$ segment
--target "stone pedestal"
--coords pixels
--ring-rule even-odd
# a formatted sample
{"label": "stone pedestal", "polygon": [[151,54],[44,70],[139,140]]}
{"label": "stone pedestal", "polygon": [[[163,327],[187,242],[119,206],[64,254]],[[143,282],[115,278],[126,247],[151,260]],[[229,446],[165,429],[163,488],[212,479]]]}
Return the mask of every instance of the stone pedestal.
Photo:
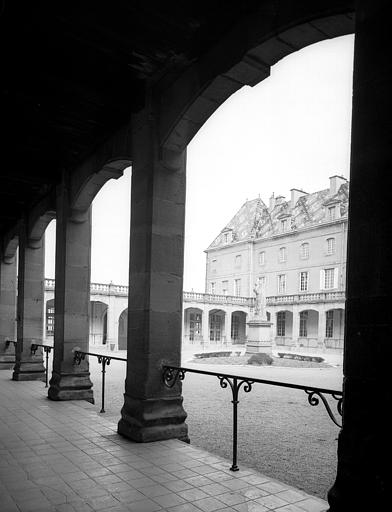
{"label": "stone pedestal", "polygon": [[118,428],[118,433],[138,442],[144,442],[175,438],[188,441],[186,414],[182,406],[181,385],[179,381],[171,390],[165,386],[162,377],[162,369],[165,364],[180,365],[181,357],[183,261],[185,202],[185,173],[186,157],[185,152],[160,152],[156,138],[157,128],[152,111],[143,111],[135,120],[135,132],[133,136],[133,153],[130,251],[130,277],[128,319],[128,357],[124,401]]}
{"label": "stone pedestal", "polygon": [[44,239],[36,240],[29,240],[24,223],[20,228],[19,238],[17,300],[17,342],[15,354],[15,365],[12,379],[17,381],[36,380],[45,380],[45,371],[42,351],[40,348],[33,356],[30,349],[32,343],[42,343],[43,337],[44,291],[44,266],[45,254]]}
{"label": "stone pedestal", "polygon": [[71,209],[68,187],[64,183],[59,186],[57,191],[56,251],[54,347],[53,371],[48,392],[48,397],[53,400],[85,400],[94,403],[91,379],[90,378],[88,358],[79,365],[74,365],[74,350],[78,349],[88,353],[89,340],[90,265],[91,253],[91,209],[84,212],[76,212]]}
{"label": "stone pedestal", "polygon": [[4,259],[0,264],[0,370],[13,368],[15,363],[15,349],[13,343],[7,343],[7,341],[16,341],[16,292],[17,280],[16,257]]}
{"label": "stone pedestal", "polygon": [[272,348],[271,329],[272,323],[266,320],[259,318],[255,318],[247,322],[248,328],[248,339],[246,345],[246,354],[263,353],[272,354]]}

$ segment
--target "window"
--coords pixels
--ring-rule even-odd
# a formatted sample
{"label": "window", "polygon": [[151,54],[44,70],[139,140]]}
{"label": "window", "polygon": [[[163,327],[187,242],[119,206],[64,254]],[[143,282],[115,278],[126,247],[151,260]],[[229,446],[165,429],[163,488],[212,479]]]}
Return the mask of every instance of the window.
{"label": "window", "polygon": [[305,271],[301,272],[300,273],[300,291],[308,291],[309,276],[309,272]]}
{"label": "window", "polygon": [[215,294],[215,282],[211,282],[210,285],[210,294]]}
{"label": "window", "polygon": [[278,312],[277,315],[277,336],[285,336],[285,322],[286,318],[284,310],[283,312]]}
{"label": "window", "polygon": [[216,273],[216,267],[217,261],[216,259],[212,259],[211,264],[211,271],[212,273]]}
{"label": "window", "polygon": [[202,321],[201,314],[197,313],[191,313],[190,316],[189,337],[189,341],[193,341],[198,337],[201,335],[201,323]]}
{"label": "window", "polygon": [[227,295],[228,293],[228,281],[226,280],[224,281],[222,281],[222,293],[223,295]]}
{"label": "window", "polygon": [[309,257],[309,243],[302,243],[300,247],[300,258],[303,259],[308,259]]}
{"label": "window", "polygon": [[281,227],[281,231],[283,232],[287,231],[287,226],[288,224],[287,219],[282,219],[280,223]]}
{"label": "window", "polygon": [[300,319],[299,336],[302,337],[307,337],[308,333],[307,329],[308,311],[302,311],[304,312],[300,312]]}
{"label": "window", "polygon": [[229,237],[228,233],[225,233],[224,236],[224,243],[226,243],[226,245],[229,241]]}
{"label": "window", "polygon": [[322,272],[322,288],[326,289],[330,289],[335,288],[336,284],[336,280],[337,268],[327,268],[329,269],[324,269]]}
{"label": "window", "polygon": [[237,255],[235,258],[235,268],[240,268],[241,266],[241,261],[242,259],[241,255]]}
{"label": "window", "polygon": [[287,258],[287,254],[286,247],[281,247],[279,250],[279,257],[278,255],[279,262],[285,262]]}
{"label": "window", "polygon": [[328,217],[330,221],[335,220],[336,216],[336,206],[330,206],[332,207],[328,207]]}
{"label": "window", "polygon": [[335,238],[328,238],[327,241],[327,255],[331,255],[335,253],[335,248],[336,244],[335,242]]}
{"label": "window", "polygon": [[325,336],[328,338],[332,338],[333,336],[333,319],[334,317],[333,310],[331,310],[326,312],[326,331]]}
{"label": "window", "polygon": [[259,263],[259,265],[264,265],[265,263],[265,252],[263,251],[259,253],[259,259],[258,257]]}
{"label": "window", "polygon": [[231,339],[237,341],[239,340],[239,328],[240,320],[239,316],[235,315],[232,316],[231,333]]}
{"label": "window", "polygon": [[286,293],[286,275],[284,274],[280,274],[282,275],[278,275],[278,292],[279,294],[283,294]]}
{"label": "window", "polygon": [[54,305],[47,304],[46,313],[46,332],[49,336],[54,334],[54,330],[55,312]]}
{"label": "window", "polygon": [[259,276],[257,280],[258,280],[258,284],[261,291],[262,289],[263,293],[265,289],[265,276]]}
{"label": "window", "polygon": [[221,316],[216,314],[211,314],[210,317],[209,328],[210,326],[210,341],[220,341],[221,339],[221,322],[222,324]]}
{"label": "window", "polygon": [[235,288],[234,292],[235,296],[240,296],[241,294],[241,279],[235,279]]}

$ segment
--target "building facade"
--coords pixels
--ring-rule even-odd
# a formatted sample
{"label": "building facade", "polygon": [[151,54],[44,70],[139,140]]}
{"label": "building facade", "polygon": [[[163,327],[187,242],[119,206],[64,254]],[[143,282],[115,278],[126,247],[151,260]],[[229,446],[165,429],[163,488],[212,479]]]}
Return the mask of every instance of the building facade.
{"label": "building facade", "polygon": [[343,349],[348,208],[348,183],[343,177],[334,175],[330,179],[329,189],[309,193],[296,189],[291,189],[291,198],[287,201],[283,196],[271,197],[268,206],[259,198],[246,202],[206,250],[206,293],[213,295],[231,295],[239,297],[253,297],[256,283],[265,300],[267,317],[273,322],[273,338],[277,346],[317,349]]}
{"label": "building facade", "polygon": [[[251,319],[254,305],[254,288],[256,283],[265,300],[266,316],[272,323],[272,337],[276,347],[317,350],[342,350],[344,332],[345,284],[348,207],[348,182],[340,176],[331,176],[329,189],[309,194],[292,188],[290,202],[281,196],[271,197],[268,208],[260,198],[246,202],[205,252],[207,256],[205,293],[183,291],[183,343],[208,345],[243,344],[247,338],[247,322]],[[89,346],[109,345],[113,349],[126,349],[128,286],[92,282],[90,291]],[[54,331],[54,279],[45,279],[45,336],[50,342]]]}

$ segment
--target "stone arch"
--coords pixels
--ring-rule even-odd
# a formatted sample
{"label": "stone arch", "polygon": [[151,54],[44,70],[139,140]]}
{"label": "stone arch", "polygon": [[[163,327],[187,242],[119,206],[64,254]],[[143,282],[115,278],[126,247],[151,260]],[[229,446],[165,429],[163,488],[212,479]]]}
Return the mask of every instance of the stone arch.
{"label": "stone arch", "polygon": [[309,308],[302,308],[299,312],[299,322],[298,343],[300,347],[311,348],[316,348],[319,346],[318,339],[319,317],[319,311],[315,309]]}
{"label": "stone arch", "polygon": [[203,337],[203,323],[205,320],[203,310],[200,308],[191,306],[184,309],[183,337],[183,341],[187,343],[197,343],[202,341]]}
{"label": "stone arch", "polygon": [[293,344],[293,338],[298,334],[293,332],[293,312],[289,310],[285,309],[281,309],[275,313],[274,323],[275,323],[275,345],[289,346]]}
{"label": "stone arch", "polygon": [[27,226],[27,234],[30,245],[39,242],[45,234],[46,229],[52,220],[56,218],[55,194],[52,192],[33,208],[29,216]]}
{"label": "stone arch", "polygon": [[4,241],[4,243],[2,249],[2,259],[4,263],[11,263],[13,262],[16,255],[19,243],[19,238],[17,234],[15,233],[11,233]]}
{"label": "stone arch", "polygon": [[346,5],[332,6],[325,2],[314,2],[304,7],[301,15],[295,10],[288,10],[275,4],[240,20],[224,38],[184,73],[162,94],[160,136],[163,147],[168,150],[182,151],[215,110],[235,92],[245,85],[254,86],[269,76],[271,67],[284,57],[309,45],[331,38],[354,33],[354,20],[353,7],[349,1]]}
{"label": "stone arch", "polygon": [[326,326],[325,324],[324,343],[326,348],[330,349],[343,350],[344,342],[345,318],[345,312],[344,308],[331,308],[325,311],[326,319],[325,318]]}
{"label": "stone arch", "polygon": [[121,350],[127,350],[127,334],[128,328],[127,330],[128,322],[128,308],[125,308],[121,313],[119,316],[118,323],[118,349]]}
{"label": "stone arch", "polygon": [[105,302],[101,301],[97,301],[91,300],[89,304],[89,313],[90,323],[89,340],[90,346],[101,346],[106,344],[107,340],[107,316],[108,306]]}
{"label": "stone arch", "polygon": [[242,344],[246,343],[246,326],[247,316],[248,316],[246,312],[240,310],[236,310],[231,313],[231,332],[229,333],[231,342],[235,344]]}
{"label": "stone arch", "polygon": [[97,171],[92,172],[91,167],[87,165],[81,168],[81,173],[73,175],[74,179],[71,185],[71,207],[75,221],[81,215],[88,210],[97,194],[109,179],[118,179],[122,176],[125,169],[131,165],[130,159],[117,158],[107,162]]}
{"label": "stone arch", "polygon": [[222,309],[217,309],[215,308],[208,311],[209,338],[209,343],[222,343],[224,340],[226,325],[226,317],[227,313]]}

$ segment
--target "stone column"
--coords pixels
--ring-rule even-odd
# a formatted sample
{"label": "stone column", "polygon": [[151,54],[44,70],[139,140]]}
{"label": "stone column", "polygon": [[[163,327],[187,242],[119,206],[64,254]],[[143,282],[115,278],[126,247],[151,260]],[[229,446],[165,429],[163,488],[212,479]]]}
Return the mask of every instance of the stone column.
{"label": "stone column", "polygon": [[319,349],[323,349],[325,348],[326,326],[326,308],[321,306],[318,310],[318,344],[317,342],[318,346]]}
{"label": "stone column", "polygon": [[68,186],[62,182],[57,191],[56,220],[56,258],[55,281],[55,318],[53,372],[48,393],[48,397],[53,400],[86,400],[93,403],[92,383],[90,377],[88,359],[83,360],[80,365],[73,365],[73,350],[77,348],[82,351],[87,352],[89,347],[89,316],[90,282],[91,238],[91,208],[84,212],[76,212],[71,209]]}
{"label": "stone column", "polygon": [[111,283],[109,286],[109,292],[107,314],[107,346],[109,350],[111,345],[113,345],[115,350],[118,350],[118,324],[119,316],[117,312],[116,303],[116,297],[113,289],[114,287]]}
{"label": "stone column", "polygon": [[185,410],[182,405],[181,386],[179,381],[171,390],[165,386],[162,379],[162,367],[166,364],[179,365],[181,360],[181,340],[182,304],[186,153],[160,151],[156,137],[157,128],[152,113],[143,111],[135,121],[132,180],[129,295],[128,318],[128,356],[124,401],[118,428],[120,434],[139,442],[145,442],[173,438],[188,440]]}
{"label": "stone column", "polygon": [[392,279],[391,266],[392,240],[391,193],[389,183],[392,164],[392,93],[392,60],[388,52],[390,41],[390,2],[378,0],[358,0],[356,12],[351,159],[348,248],[346,323],[344,355],[344,384],[343,427],[339,436],[337,478],[328,496],[331,512],[377,510],[387,510],[390,503],[391,476],[390,471],[391,436],[388,414],[391,407],[391,390],[390,386]]}
{"label": "stone column", "polygon": [[16,341],[16,294],[17,279],[16,256],[4,259],[0,262],[0,369],[9,369],[14,367],[15,361],[15,349],[13,343],[7,343],[7,341]]}
{"label": "stone column", "polygon": [[203,341],[204,345],[209,344],[209,332],[210,334],[209,325],[209,310],[205,309],[203,309],[202,328]]}
{"label": "stone column", "polygon": [[292,346],[297,349],[299,345],[298,340],[299,336],[300,316],[299,310],[298,306],[293,306],[292,311],[292,340],[293,344]]}
{"label": "stone column", "polygon": [[227,344],[230,344],[231,342],[231,336],[232,316],[232,312],[231,308],[227,310],[225,314],[225,340]]}
{"label": "stone column", "polygon": [[31,343],[43,343],[44,288],[44,275],[45,255],[44,236],[39,240],[29,240],[27,233],[26,226],[23,222],[20,230],[19,239],[17,297],[17,342],[15,354],[15,364],[12,379],[17,381],[36,380],[45,380],[45,369],[43,365],[43,357],[41,348],[32,356],[31,351]]}

